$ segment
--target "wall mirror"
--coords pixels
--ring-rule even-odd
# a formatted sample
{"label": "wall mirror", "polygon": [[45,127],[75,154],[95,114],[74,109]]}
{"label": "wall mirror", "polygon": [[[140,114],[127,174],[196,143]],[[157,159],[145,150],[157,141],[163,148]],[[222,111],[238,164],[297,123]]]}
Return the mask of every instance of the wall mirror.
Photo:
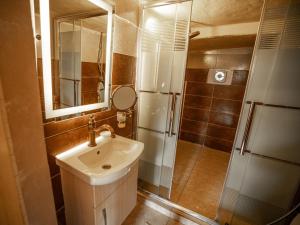
{"label": "wall mirror", "polygon": [[112,24],[112,20],[113,6],[105,1],[101,0],[34,0],[35,18],[35,27],[38,70],[42,73],[42,77],[45,109],[45,115],[47,119],[62,116],[108,107],[109,105],[111,66]]}

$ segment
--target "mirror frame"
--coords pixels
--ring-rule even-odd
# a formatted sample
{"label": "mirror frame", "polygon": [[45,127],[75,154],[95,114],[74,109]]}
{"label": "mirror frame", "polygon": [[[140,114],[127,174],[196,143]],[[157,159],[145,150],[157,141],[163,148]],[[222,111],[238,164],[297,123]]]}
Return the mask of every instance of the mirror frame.
{"label": "mirror frame", "polygon": [[[127,85],[123,85],[118,87],[113,91],[111,99],[112,104],[114,107],[115,108],[120,111],[126,111],[130,109],[136,105],[138,99],[137,94],[137,93],[134,87]],[[135,99],[135,100],[131,106],[125,109],[121,109],[117,108],[114,102],[114,99],[115,93],[120,89],[125,87],[130,88],[134,91],[136,96]]]}
{"label": "mirror frame", "polygon": [[54,109],[53,104],[52,76],[51,59],[51,44],[50,21],[50,15],[49,0],[39,0],[40,8],[40,13],[41,35],[42,61],[43,81],[44,93],[45,115],[46,119],[52,118],[94,110],[102,108],[108,108],[110,100],[110,86],[111,70],[112,40],[113,10],[113,6],[109,4],[103,0],[88,0],[88,1],[105,10],[108,12],[107,17],[107,28],[106,51],[106,57],[105,61],[106,65],[105,69],[104,102],[85,105],[66,108],[58,109]]}

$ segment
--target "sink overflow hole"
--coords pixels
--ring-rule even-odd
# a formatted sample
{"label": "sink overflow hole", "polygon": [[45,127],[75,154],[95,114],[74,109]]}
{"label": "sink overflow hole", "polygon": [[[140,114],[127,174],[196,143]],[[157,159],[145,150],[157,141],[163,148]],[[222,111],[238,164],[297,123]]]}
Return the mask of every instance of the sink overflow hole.
{"label": "sink overflow hole", "polygon": [[110,169],[111,167],[111,165],[107,164],[106,164],[101,167],[104,169]]}
{"label": "sink overflow hole", "polygon": [[100,151],[97,151],[97,155],[101,154],[100,153]]}

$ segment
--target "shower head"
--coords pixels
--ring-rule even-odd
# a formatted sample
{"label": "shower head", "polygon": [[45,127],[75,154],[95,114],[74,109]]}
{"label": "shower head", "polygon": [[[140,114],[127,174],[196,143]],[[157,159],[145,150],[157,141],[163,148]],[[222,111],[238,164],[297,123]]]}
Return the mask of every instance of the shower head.
{"label": "shower head", "polygon": [[189,34],[189,39],[191,39],[199,35],[200,33],[200,31],[195,31],[190,33]]}

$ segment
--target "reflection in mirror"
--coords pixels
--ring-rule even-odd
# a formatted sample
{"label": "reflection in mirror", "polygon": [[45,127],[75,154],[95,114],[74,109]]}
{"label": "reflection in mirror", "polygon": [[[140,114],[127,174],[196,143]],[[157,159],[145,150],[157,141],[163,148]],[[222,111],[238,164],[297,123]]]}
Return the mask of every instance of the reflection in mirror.
{"label": "reflection in mirror", "polygon": [[115,108],[122,111],[129,109],[134,106],[137,100],[137,96],[136,92],[133,87],[129,86],[121,86],[114,91],[112,95],[112,102]]}
{"label": "reflection in mirror", "polygon": [[[66,109],[67,108],[107,102],[106,107],[108,106],[108,87],[110,71],[110,65],[105,65],[111,61],[107,59],[110,55],[107,56],[107,46],[109,42],[109,52],[110,50],[111,33],[108,38],[107,32],[109,31],[108,11],[103,9],[87,0],[49,0],[51,62],[52,100],[52,110]],[[43,38],[47,38],[41,29],[41,18],[40,13],[39,0],[35,0],[35,8],[36,34],[41,36],[41,40],[36,39],[38,68],[45,67],[42,49],[44,49],[43,42]],[[38,69],[40,78],[45,79],[41,74],[42,69]],[[73,113],[86,111],[81,106],[81,110],[74,111]],[[60,113],[56,116],[71,114],[72,113]],[[47,114],[47,99],[45,100],[46,116]],[[101,4],[102,0],[92,1]],[[86,110],[96,109],[101,107],[93,107]],[[48,85],[44,82],[44,88]],[[47,98],[47,92],[45,92],[45,98]]]}

